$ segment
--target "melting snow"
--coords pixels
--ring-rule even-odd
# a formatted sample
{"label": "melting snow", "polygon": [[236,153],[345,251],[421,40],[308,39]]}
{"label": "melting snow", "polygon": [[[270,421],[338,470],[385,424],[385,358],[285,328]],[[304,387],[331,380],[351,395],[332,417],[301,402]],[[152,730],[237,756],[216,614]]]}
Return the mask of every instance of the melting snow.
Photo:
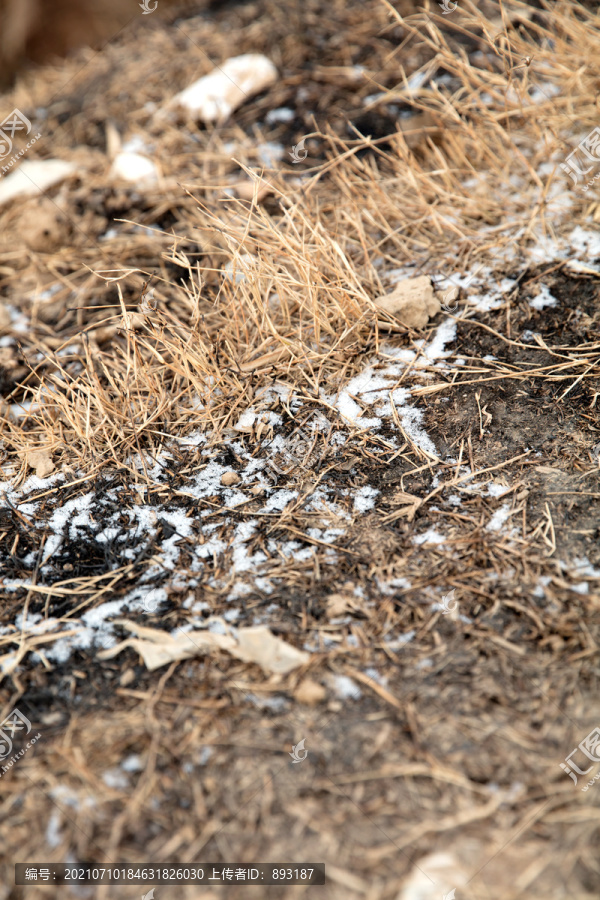
{"label": "melting snow", "polygon": [[413,542],[418,545],[421,545],[426,543],[437,544],[444,544],[446,540],[442,534],[431,528],[422,534],[413,537]]}
{"label": "melting snow", "polygon": [[364,486],[358,490],[354,497],[354,510],[357,512],[364,513],[375,506],[375,498],[380,492],[380,491],[369,486]]}
{"label": "melting snow", "polygon": [[538,295],[530,301],[530,306],[538,310],[540,310],[546,307],[553,307],[558,305],[558,301],[550,292],[546,285],[539,285],[540,289]]}
{"label": "melting snow", "polygon": [[573,248],[579,252],[586,255],[589,259],[594,260],[600,257],[600,234],[597,230],[591,231],[585,229],[580,226],[576,226],[571,233],[569,240]]}
{"label": "melting snow", "polygon": [[360,699],[363,693],[353,680],[346,676],[337,674],[337,675],[332,676],[331,683],[338,697],[342,699]]}
{"label": "melting snow", "polygon": [[506,502],[495,512],[486,527],[486,531],[492,531],[496,532],[500,531],[503,526],[510,517],[511,505],[510,503]]}

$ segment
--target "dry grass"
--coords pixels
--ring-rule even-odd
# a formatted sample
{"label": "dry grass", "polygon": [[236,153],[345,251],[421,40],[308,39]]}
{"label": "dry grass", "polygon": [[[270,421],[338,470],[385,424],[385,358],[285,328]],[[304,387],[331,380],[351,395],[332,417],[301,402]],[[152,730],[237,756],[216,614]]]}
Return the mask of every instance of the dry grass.
{"label": "dry grass", "polygon": [[[423,71],[446,71],[453,85],[427,84],[410,103],[433,123],[408,134],[396,133],[378,141],[315,131],[327,161],[298,180],[296,169],[284,166],[263,176],[272,191],[266,206],[223,196],[231,167],[219,145],[226,134],[211,136],[211,150],[222,177],[190,189],[189,202],[180,202],[175,243],[162,257],[181,271],[175,282],[164,264],[150,269],[134,265],[136,256],[148,255],[148,240],[130,241],[109,251],[83,235],[83,246],[75,251],[86,268],[59,279],[64,287],[46,307],[34,310],[32,341],[20,338],[25,358],[44,357],[6,400],[32,399],[36,412],[15,424],[5,413],[6,448],[20,453],[33,442],[59,454],[60,463],[94,470],[123,461],[132,449],[155,448],[162,437],[199,424],[212,430],[216,440],[261,386],[276,378],[314,392],[379,344],[379,331],[368,300],[383,292],[381,262],[390,267],[416,263],[418,270],[437,276],[501,257],[508,247],[512,257],[558,226],[547,213],[549,192],[562,175],[557,165],[543,180],[535,173],[541,162],[569,149],[564,135],[593,128],[596,115],[595,96],[600,74],[593,56],[593,20],[574,13],[570,4],[557,4],[541,25],[526,5],[509,4],[503,25],[466,4],[457,18],[439,21],[424,12],[403,19],[390,7],[390,26],[402,26],[405,46],[418,47]],[[32,254],[28,275],[15,268],[8,252],[3,265],[5,289],[12,293],[18,280],[25,287],[70,265],[71,251],[64,244],[55,256]],[[372,107],[407,97],[398,66],[402,54],[394,53],[387,66],[400,74]],[[158,306],[145,316],[138,315],[141,290],[150,273]],[[146,200],[155,214],[178,189],[170,178],[166,187]],[[70,291],[76,290],[78,315],[58,328]],[[574,218],[592,213],[595,201],[578,194],[573,209]],[[160,123],[161,141],[167,149],[180,138],[173,125]],[[222,276],[225,263],[247,275],[239,284]],[[77,339],[80,349],[65,361],[57,353]],[[477,53],[492,50],[494,59],[477,68]],[[241,161],[257,191],[264,181]],[[188,254],[201,236],[202,258]],[[549,95],[534,104],[529,95],[536,89]],[[463,186],[468,177],[477,178],[475,190]],[[562,88],[559,98],[552,97],[550,86]],[[204,409],[189,409],[196,397]],[[467,55],[465,46],[483,48]],[[163,247],[173,241],[165,231]],[[176,175],[185,184],[185,168]]]}

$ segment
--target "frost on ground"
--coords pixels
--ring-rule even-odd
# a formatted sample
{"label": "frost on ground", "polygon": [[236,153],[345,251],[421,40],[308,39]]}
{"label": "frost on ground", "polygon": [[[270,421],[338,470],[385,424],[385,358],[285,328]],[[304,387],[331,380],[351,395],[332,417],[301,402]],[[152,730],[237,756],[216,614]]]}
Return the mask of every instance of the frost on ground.
{"label": "frost on ground", "polygon": [[[490,271],[465,276],[470,286],[458,315],[443,316],[424,338],[407,343],[385,342],[363,370],[333,393],[321,391],[321,410],[316,412],[291,388],[276,384],[262,392],[259,402],[240,413],[237,423],[217,449],[202,432],[168,443],[156,459],[133,457],[128,464],[141,475],[136,482],[119,479],[101,488],[84,489],[67,499],[67,476],[58,473],[42,479],[32,474],[21,488],[13,489],[9,480],[0,485],[7,507],[44,534],[43,548],[26,551],[3,582],[7,593],[43,592],[42,586],[64,581],[75,546],[85,547],[85,553],[104,560],[103,588],[94,607],[51,617],[30,607],[1,628],[5,636],[20,634],[38,638],[32,659],[38,662],[65,664],[74,650],[93,652],[115,646],[120,635],[115,620],[128,616],[161,616],[168,608],[173,590],[183,596],[182,617],[173,634],[185,627],[206,628],[212,623],[202,592],[223,597],[222,620],[229,623],[264,624],[278,603],[266,604],[266,597],[279,598],[288,564],[307,570],[316,565],[337,569],[361,520],[368,532],[386,492],[380,469],[410,454],[416,470],[425,472],[428,484],[424,495],[404,494],[401,500],[410,520],[429,495],[435,496],[434,513],[442,506],[459,514],[470,497],[487,497],[484,531],[511,546],[519,542],[511,478],[495,481],[493,472],[478,477],[465,458],[439,448],[424,422],[424,408],[415,392],[465,365],[465,358],[455,352],[458,322],[498,307],[517,282],[504,276],[490,291]],[[414,521],[411,540],[415,548],[438,548],[453,556],[451,534],[440,522]],[[587,262],[594,235],[576,227],[569,243],[555,248],[558,258]],[[559,302],[542,283],[530,305],[538,312]],[[381,578],[367,604],[373,606],[398,580]],[[0,657],[5,674],[22,661],[21,648]],[[440,598],[433,589],[423,598],[436,609]],[[123,590],[132,572],[136,573],[135,586]],[[522,455],[542,456],[526,446]],[[374,465],[364,465],[365,448]],[[587,590],[585,581],[572,590]],[[305,647],[318,646],[309,638]],[[258,605],[248,599],[262,597]]]}

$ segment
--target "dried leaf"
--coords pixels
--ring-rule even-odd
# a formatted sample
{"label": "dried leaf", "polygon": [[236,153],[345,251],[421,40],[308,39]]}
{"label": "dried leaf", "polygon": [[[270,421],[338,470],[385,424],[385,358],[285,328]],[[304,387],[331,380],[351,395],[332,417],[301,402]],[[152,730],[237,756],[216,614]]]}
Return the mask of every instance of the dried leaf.
{"label": "dried leaf", "polygon": [[429,277],[424,276],[402,280],[391,293],[375,300],[375,305],[380,309],[395,316],[406,326],[410,328],[422,328],[426,326],[430,318],[439,312],[441,308],[441,304],[434,291]]}
{"label": "dried leaf", "polygon": [[98,659],[110,659],[128,647],[137,650],[148,670],[152,671],[174,661],[186,659],[209,652],[214,649],[222,649],[231,650],[236,642],[230,637],[199,630],[192,633],[182,631],[174,637],[168,633],[158,629],[152,629],[124,620],[116,620],[115,624],[119,624],[139,636],[134,638],[129,638],[112,648],[97,653]]}
{"label": "dried leaf", "polygon": [[217,634],[202,630],[187,632],[182,631],[174,637],[166,632],[141,626],[126,620],[116,620],[114,624],[119,624],[139,637],[129,638],[114,647],[97,654],[99,659],[110,659],[128,647],[137,650],[148,669],[152,671],[173,661],[185,659],[217,649],[225,650],[233,656],[244,661],[256,663],[268,674],[286,674],[309,661],[311,655],[297,649],[274,636],[265,626],[235,629],[229,628],[230,634]]}
{"label": "dried leaf", "polygon": [[306,652],[299,650],[275,636],[264,626],[248,627],[237,630],[238,646],[233,652],[236,657],[245,661],[257,663],[266,672],[281,674],[286,674],[309,661],[311,655]]}
{"label": "dried leaf", "polygon": [[329,618],[333,618],[342,615],[348,611],[351,607],[349,603],[349,598],[339,593],[333,593],[327,599],[327,614]]}
{"label": "dried leaf", "polygon": [[27,465],[34,469],[37,477],[44,478],[53,472],[55,468],[51,455],[47,449],[39,449],[35,450],[29,450],[25,452],[25,460]]}
{"label": "dried leaf", "polygon": [[257,179],[249,179],[245,181],[239,181],[229,185],[229,189],[234,190],[240,199],[250,201],[255,199],[258,204],[267,196],[273,193],[275,189],[273,185],[262,178]]}
{"label": "dried leaf", "polygon": [[407,517],[410,523],[413,519],[415,514],[422,502],[421,498],[406,492],[399,490],[394,493],[391,500],[400,507],[394,513],[394,518]]}

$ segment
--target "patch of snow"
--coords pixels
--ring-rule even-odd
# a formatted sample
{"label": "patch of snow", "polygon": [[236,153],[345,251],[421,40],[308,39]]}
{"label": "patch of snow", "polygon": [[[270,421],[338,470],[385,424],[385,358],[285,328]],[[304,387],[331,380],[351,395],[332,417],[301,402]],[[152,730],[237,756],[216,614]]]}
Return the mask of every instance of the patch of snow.
{"label": "patch of snow", "polygon": [[289,502],[298,497],[298,492],[294,490],[284,490],[278,490],[270,497],[264,507],[259,512],[270,512],[274,510],[283,510]]}
{"label": "patch of snow", "polygon": [[533,596],[540,598],[545,598],[545,589],[551,581],[551,576],[539,576],[538,583],[533,592]]}
{"label": "patch of snow", "polygon": [[579,594],[583,595],[587,595],[589,592],[589,584],[586,582],[581,582],[577,583],[571,584],[569,589]]}
{"label": "patch of snow", "polygon": [[560,85],[550,82],[545,82],[541,84],[534,84],[530,87],[529,94],[529,99],[534,103],[538,104],[550,100],[560,94],[562,90]]}
{"label": "patch of snow", "polygon": [[46,827],[45,836],[47,845],[52,849],[54,849],[60,845],[62,838],[60,831],[61,815],[60,810],[54,809],[51,813]]}
{"label": "patch of snow", "polygon": [[139,755],[133,754],[126,757],[121,763],[121,767],[124,771],[133,773],[144,770],[144,765]]}
{"label": "patch of snow", "polygon": [[400,649],[413,640],[416,634],[416,630],[413,629],[398,637],[395,637],[390,634],[386,635],[385,639],[384,639],[389,649]]}
{"label": "patch of snow", "polygon": [[102,779],[107,786],[108,787],[115,790],[128,790],[130,786],[129,780],[126,774],[122,770],[121,768],[114,768],[105,771],[102,775]]}
{"label": "patch of snow", "polygon": [[435,457],[437,453],[435,446],[432,441],[426,433],[420,426],[423,416],[423,411],[413,407],[405,406],[398,410],[403,428],[416,445],[429,454]]}
{"label": "patch of snow", "polygon": [[338,697],[342,699],[359,699],[362,697],[362,693],[360,689],[352,679],[344,675],[337,674],[331,677],[332,686],[334,689]]}
{"label": "patch of snow", "polygon": [[540,310],[546,307],[554,307],[558,305],[558,301],[550,292],[546,285],[539,285],[539,293],[531,300],[529,305],[535,309]]}
{"label": "patch of snow", "polygon": [[250,540],[256,530],[257,520],[249,520],[236,526],[233,542],[233,569],[237,573],[249,571],[258,567],[260,563],[264,562],[268,559],[264,553],[258,552],[252,556],[248,555],[245,545],[246,542]]}
{"label": "patch of snow", "polygon": [[388,678],[380,674],[379,671],[372,667],[366,668],[364,674],[368,677],[373,681],[381,686],[385,687],[388,682]]}
{"label": "patch of snow", "polygon": [[572,247],[580,253],[585,254],[590,260],[597,260],[600,256],[600,233],[596,230],[593,231],[585,229],[579,225],[574,228],[569,237],[569,241]]}
{"label": "patch of snow", "polygon": [[285,107],[280,107],[280,108],[268,111],[265,120],[266,124],[271,125],[280,123],[285,124],[290,122],[294,119],[296,114],[293,109]]}
{"label": "patch of snow", "polygon": [[457,327],[456,322],[451,319],[447,319],[439,325],[432,340],[426,347],[423,354],[428,360],[442,359],[450,355],[449,351],[445,351],[445,345],[452,342],[456,339]]}
{"label": "patch of snow", "polygon": [[254,694],[250,692],[245,692],[245,698],[255,706],[261,709],[269,709],[278,712],[285,710],[289,705],[288,701],[282,696],[275,697],[271,696],[262,696]]}
{"label": "patch of snow", "polygon": [[526,342],[532,342],[536,343],[536,337],[542,336],[538,332],[534,332],[528,329],[526,329],[521,336],[521,341]]}
{"label": "patch of snow", "polygon": [[435,544],[437,545],[444,544],[446,540],[443,535],[442,535],[433,528],[427,529],[427,531],[420,535],[414,536],[412,540],[415,544],[420,545],[427,543]]}
{"label": "patch of snow", "polygon": [[499,497],[506,493],[510,488],[503,484],[495,482],[491,482],[488,486],[488,495],[491,497]]}
{"label": "patch of snow", "polygon": [[198,765],[205,765],[213,755],[213,748],[209,746],[204,746],[198,755],[196,760]]}
{"label": "patch of snow", "polygon": [[267,168],[271,168],[275,167],[276,163],[282,160],[285,155],[285,149],[280,143],[272,142],[268,142],[260,144],[255,148],[259,159],[262,165]]}
{"label": "patch of snow", "polygon": [[563,564],[565,568],[572,570],[576,573],[576,577],[600,578],[600,570],[591,565],[587,557],[574,559],[570,564]]}
{"label": "patch of snow", "polygon": [[507,502],[502,505],[493,515],[486,527],[486,531],[495,532],[500,531],[509,518],[511,510],[511,504]]}
{"label": "patch of snow", "polygon": [[364,513],[375,506],[375,499],[380,493],[380,491],[369,486],[364,486],[358,490],[354,496],[354,502],[353,507],[356,512]]}

